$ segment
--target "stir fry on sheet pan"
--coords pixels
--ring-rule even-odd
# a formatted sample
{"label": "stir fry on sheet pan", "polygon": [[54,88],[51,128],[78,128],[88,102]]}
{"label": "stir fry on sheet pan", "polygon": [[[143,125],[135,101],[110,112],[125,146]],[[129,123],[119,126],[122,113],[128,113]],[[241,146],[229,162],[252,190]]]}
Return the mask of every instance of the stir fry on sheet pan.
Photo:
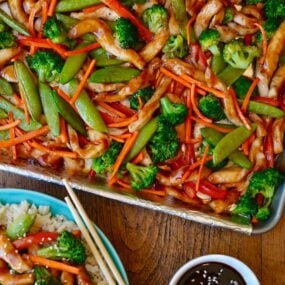
{"label": "stir fry on sheet pan", "polygon": [[64,169],[71,175],[84,175],[94,179],[102,175],[110,186],[118,186],[128,192],[171,197],[182,201],[194,207],[206,209],[240,218],[248,224],[266,220],[270,214],[270,205],[281,177],[275,167],[278,157],[283,151],[285,103],[284,98],[285,66],[285,3],[281,0],[184,0],[167,0],[163,1],[147,0],[83,0],[79,1],[29,0],[1,1],[0,20],[0,59],[1,73],[0,82],[1,150],[11,156],[11,163],[21,159],[55,169]]}

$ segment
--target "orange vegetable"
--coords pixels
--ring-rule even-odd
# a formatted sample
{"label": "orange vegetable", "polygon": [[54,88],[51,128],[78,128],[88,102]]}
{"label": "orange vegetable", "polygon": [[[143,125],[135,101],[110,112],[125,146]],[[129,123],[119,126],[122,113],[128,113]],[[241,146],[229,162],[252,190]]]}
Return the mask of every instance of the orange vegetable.
{"label": "orange vegetable", "polygon": [[204,125],[205,126],[212,128],[220,132],[224,133],[228,133],[232,131],[232,129],[228,128],[226,128],[220,127],[214,124],[206,122],[204,120],[191,116],[191,119],[194,121]]}
{"label": "orange vegetable", "polygon": [[54,12],[57,4],[57,0],[51,0],[47,14],[47,15],[51,17],[52,16],[54,15]]}
{"label": "orange vegetable", "polygon": [[254,23],[255,26],[258,27],[262,35],[262,55],[259,60],[259,62],[262,66],[264,63],[267,52],[267,40],[266,33],[263,27],[261,27],[263,26],[257,23]]}
{"label": "orange vegetable", "polygon": [[103,4],[99,4],[89,7],[83,9],[82,11],[84,14],[88,14],[93,12],[103,7],[105,7],[105,5]]}
{"label": "orange vegetable", "polygon": [[101,47],[99,43],[95,42],[96,43],[93,43],[81,48],[69,51],[65,51],[65,56],[71,56],[79,54],[90,51],[94,49],[100,48]]}
{"label": "orange vegetable", "polygon": [[255,78],[252,82],[252,83],[246,94],[246,95],[242,104],[241,110],[244,112],[246,111],[248,105],[252,94],[259,81],[259,78]]}
{"label": "orange vegetable", "polygon": [[201,161],[198,173],[198,177],[197,178],[195,190],[198,191],[199,189],[201,178],[203,168],[205,163],[206,157],[208,153],[209,147],[209,145],[207,144],[204,151]]}
{"label": "orange vegetable", "polygon": [[186,35],[188,47],[190,45],[191,41],[191,27],[193,23],[196,19],[196,15],[195,15],[191,17],[187,23],[186,28]]}
{"label": "orange vegetable", "polygon": [[18,125],[19,125],[21,121],[22,120],[18,119],[14,121],[12,118],[11,122],[8,123],[4,125],[0,126],[0,131],[12,129]]}

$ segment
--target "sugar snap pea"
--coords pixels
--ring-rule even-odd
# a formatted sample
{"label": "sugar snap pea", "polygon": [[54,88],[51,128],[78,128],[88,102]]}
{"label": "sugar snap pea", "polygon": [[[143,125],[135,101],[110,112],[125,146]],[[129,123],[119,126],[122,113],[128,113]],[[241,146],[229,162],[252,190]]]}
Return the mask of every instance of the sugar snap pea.
{"label": "sugar snap pea", "polygon": [[1,9],[0,10],[0,20],[6,24],[8,26],[19,33],[24,35],[29,36],[30,34],[25,27],[25,26],[18,22],[7,14],[6,12]]}
{"label": "sugar snap pea", "polygon": [[100,0],[79,0],[81,1],[75,0],[62,0],[57,4],[56,11],[59,12],[70,12],[80,10],[87,7],[98,4],[102,3],[101,2]]}
{"label": "sugar snap pea", "polygon": [[62,116],[70,125],[72,127],[80,133],[84,135],[86,135],[86,131],[84,122],[82,120],[78,114],[74,111],[72,107],[55,92],[52,92],[52,97],[56,105],[57,109],[57,110]]}
{"label": "sugar snap pea", "polygon": [[13,90],[12,86],[5,78],[1,77],[0,80],[0,95],[8,96],[12,96],[13,94]]}
{"label": "sugar snap pea", "polygon": [[112,67],[107,67],[97,70],[90,75],[89,81],[95,83],[117,83],[126,82],[135,77],[139,75],[140,71],[136,69],[127,67],[110,66]]}
{"label": "sugar snap pea", "polygon": [[94,50],[89,53],[95,60],[96,58],[96,66],[98,67],[102,67],[118,65],[123,63],[124,62],[120,60],[115,57],[102,48],[99,48]]}
{"label": "sugar snap pea", "polygon": [[[93,104],[85,90],[82,90],[82,91],[79,96],[75,103],[75,105],[81,117],[86,124],[95,130],[101,132],[108,132],[108,129],[103,120],[95,105]],[[60,87],[65,93],[71,97],[75,92],[79,84],[77,80],[74,79],[63,85],[60,85]]]}
{"label": "sugar snap pea", "polygon": [[4,131],[0,131],[0,140],[6,140],[10,139],[10,135],[9,130],[2,130]]}
{"label": "sugar snap pea", "polygon": [[[60,80],[59,80],[61,84],[65,84],[73,78],[78,72],[81,68],[87,56],[87,52],[83,53],[68,57],[64,65],[60,75]],[[88,44],[86,43],[82,43],[78,45],[76,49],[84,47]]]}
{"label": "sugar snap pea", "polygon": [[7,117],[8,115],[6,111],[0,108],[0,119],[3,119]]}
{"label": "sugar snap pea", "polygon": [[242,143],[244,143],[249,137],[256,129],[257,125],[252,123],[250,131],[245,126],[241,126],[229,133],[224,136],[218,143],[214,149],[213,154],[213,160],[214,164],[218,164],[219,163],[226,158],[234,151],[240,147]]}
{"label": "sugar snap pea", "polygon": [[40,82],[39,85],[39,91],[44,113],[49,127],[51,132],[54,136],[59,136],[60,132],[60,119],[56,104],[55,103],[52,96],[52,93],[57,91],[52,90],[47,84]]}
{"label": "sugar snap pea", "polygon": [[42,112],[42,108],[40,99],[34,79],[28,67],[21,61],[17,60],[14,64],[16,76],[17,76],[19,84],[19,88],[23,91],[23,95],[26,101],[28,110],[31,116],[34,120],[39,120],[40,117]]}
{"label": "sugar snap pea", "polygon": [[1,96],[0,97],[0,108],[7,112],[11,112],[13,115],[15,119],[21,119],[21,124],[20,122],[19,127],[25,131],[31,131],[40,128],[42,125],[38,122],[32,119],[31,119],[29,123],[26,121],[24,112],[20,109]]}
{"label": "sugar snap pea", "polygon": [[235,68],[230,65],[229,65],[223,69],[218,75],[218,78],[222,81],[228,86],[232,85],[245,71],[244,69],[239,69]]}

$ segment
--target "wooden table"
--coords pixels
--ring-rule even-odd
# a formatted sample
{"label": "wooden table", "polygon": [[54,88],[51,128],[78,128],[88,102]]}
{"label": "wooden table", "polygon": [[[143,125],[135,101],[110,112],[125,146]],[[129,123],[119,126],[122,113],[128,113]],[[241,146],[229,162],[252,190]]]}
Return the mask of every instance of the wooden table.
{"label": "wooden table", "polygon": [[[274,230],[262,236],[248,236],[220,229],[208,227],[168,215],[124,204],[99,197],[88,193],[78,192],[79,197],[91,218],[104,232],[116,249],[128,273],[130,284],[142,285],[166,285],[173,274],[180,266],[193,257],[213,253],[218,253],[230,255],[239,258],[252,268],[263,285],[285,285],[285,216]],[[0,187],[12,187],[39,190],[62,199],[66,193],[63,187],[6,173],[0,172]]]}

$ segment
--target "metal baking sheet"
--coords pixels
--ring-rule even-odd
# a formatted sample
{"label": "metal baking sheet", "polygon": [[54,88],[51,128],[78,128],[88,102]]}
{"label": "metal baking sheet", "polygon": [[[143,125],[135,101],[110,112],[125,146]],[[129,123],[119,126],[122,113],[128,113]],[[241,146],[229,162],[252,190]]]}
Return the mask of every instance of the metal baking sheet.
{"label": "metal baking sheet", "polygon": [[182,218],[204,224],[209,226],[220,227],[247,234],[261,234],[273,228],[281,218],[285,203],[285,184],[281,185],[278,189],[272,204],[272,213],[271,217],[266,223],[253,227],[250,225],[244,225],[235,223],[228,217],[217,215],[211,212],[202,212],[191,208],[186,204],[170,197],[160,198],[162,197],[154,197],[154,195],[145,195],[143,196],[126,193],[119,188],[109,188],[104,181],[99,180],[91,183],[87,178],[81,177],[68,177],[67,173],[55,171],[35,165],[29,165],[26,161],[21,161],[16,165],[11,164],[2,156],[0,159],[0,170],[45,181],[62,185],[62,178],[68,178],[72,186],[76,189],[84,191],[107,198],[157,211],[163,212],[172,215],[178,216]]}

